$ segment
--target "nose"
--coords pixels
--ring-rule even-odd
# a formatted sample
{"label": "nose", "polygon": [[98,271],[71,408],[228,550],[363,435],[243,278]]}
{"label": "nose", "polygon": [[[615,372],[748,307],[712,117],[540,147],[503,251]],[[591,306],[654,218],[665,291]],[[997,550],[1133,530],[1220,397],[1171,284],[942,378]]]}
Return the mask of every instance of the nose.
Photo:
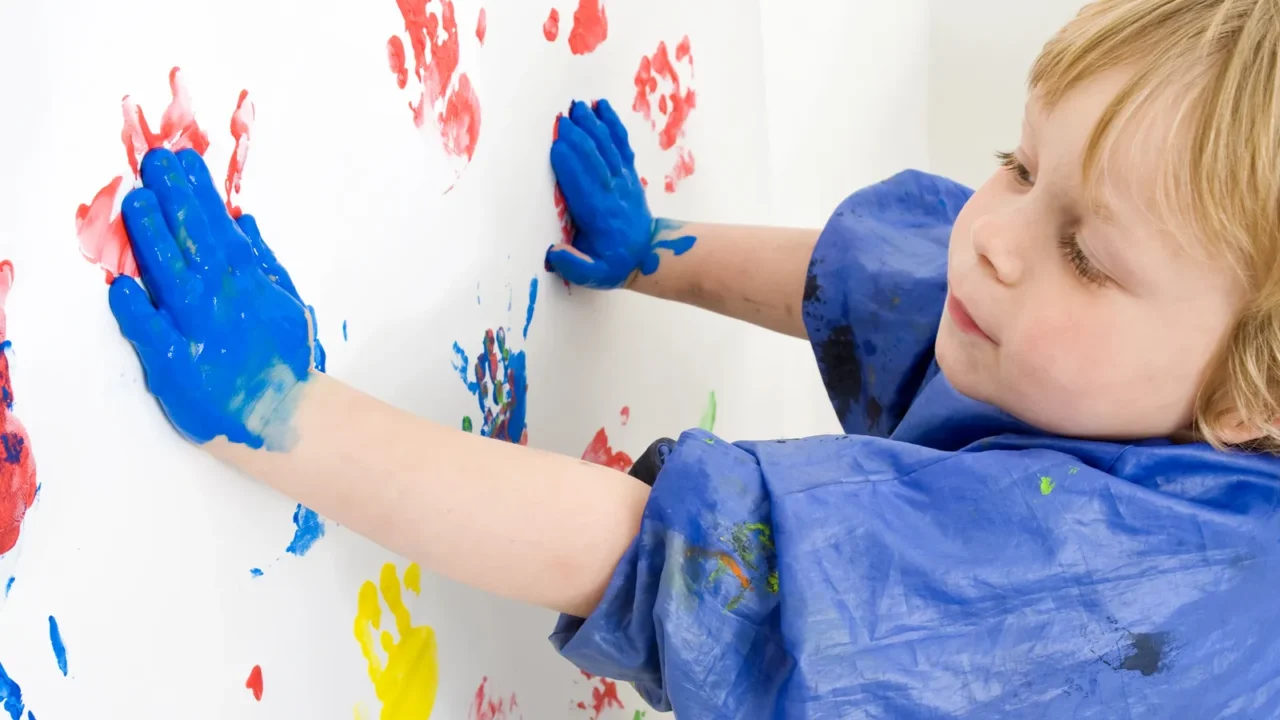
{"label": "nose", "polygon": [[1026,237],[1030,229],[1015,208],[1002,211],[993,211],[977,219],[971,227],[971,243],[980,264],[995,279],[1002,284],[1011,286],[1019,283],[1023,277],[1025,265],[1022,255]]}

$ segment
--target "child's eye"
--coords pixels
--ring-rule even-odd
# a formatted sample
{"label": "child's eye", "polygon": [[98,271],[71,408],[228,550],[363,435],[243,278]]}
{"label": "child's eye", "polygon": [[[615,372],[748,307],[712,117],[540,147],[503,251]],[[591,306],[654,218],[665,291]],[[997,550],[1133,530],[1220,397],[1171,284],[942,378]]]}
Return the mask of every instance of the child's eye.
{"label": "child's eye", "polygon": [[1013,175],[1015,179],[1019,184],[1030,187],[1034,184],[1034,179],[1029,170],[1017,157],[1014,153],[1000,151],[995,154],[1001,166],[1008,172]]}
{"label": "child's eye", "polygon": [[1071,264],[1077,275],[1087,283],[1101,287],[1108,284],[1109,278],[1094,265],[1083,250],[1074,234],[1070,234],[1059,239],[1058,245],[1064,256]]}

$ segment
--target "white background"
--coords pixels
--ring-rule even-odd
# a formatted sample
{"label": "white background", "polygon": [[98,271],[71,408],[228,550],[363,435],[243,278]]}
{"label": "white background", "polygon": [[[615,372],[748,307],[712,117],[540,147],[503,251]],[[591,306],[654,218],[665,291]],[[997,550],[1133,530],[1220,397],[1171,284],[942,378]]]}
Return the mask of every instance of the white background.
{"label": "white background", "polygon": [[[387,68],[385,40],[404,25],[394,2],[66,0],[18,4],[0,2],[0,130],[7,168],[0,176],[0,255],[15,261],[17,279],[7,306],[17,413],[29,429],[42,489],[18,549],[0,562],[18,578],[8,601],[0,600],[0,662],[24,690],[27,706],[42,720],[97,718],[349,718],[356,703],[377,708],[352,631],[357,589],[394,556],[332,525],[306,558],[286,556],[294,502],[220,467],[176,436],[142,385],[140,369],[109,314],[101,272],[78,255],[73,210],[126,167],[119,139],[121,95],[132,94],[158,126],[171,65],[180,65],[212,147],[206,157],[219,178],[232,147],[226,124],[241,88],[248,88],[258,110],[240,204],[259,217],[263,232],[318,314],[331,374],[422,416],[453,425],[476,408],[450,365],[454,340],[474,356],[485,328],[506,325],[515,348],[528,350],[531,444],[577,455],[602,425],[616,446],[638,455],[651,440],[697,424],[709,390],[719,395],[718,432],[731,440],[837,431],[806,344],[642,297],[566,291],[541,271],[543,251],[558,235],[546,158],[552,119],[573,98],[608,96],[627,109],[638,57],[688,34],[693,42],[698,103],[687,128],[698,171],[674,194],[650,193],[656,214],[696,220],[818,226],[847,193],[909,166],[978,184],[992,171],[991,151],[1016,145],[1026,68],[1046,38],[1080,2],[807,0],[609,1],[610,37],[592,56],[573,57],[566,46],[574,3],[560,0],[561,38],[551,45],[540,32],[551,2],[490,0],[486,46],[475,43],[476,0],[457,0],[463,63],[481,98],[483,127],[476,157],[448,196],[434,138],[416,129]],[[497,690],[517,693],[526,718],[588,717],[571,706],[591,691],[545,641],[555,617],[425,576],[422,596],[410,601],[414,623],[434,626],[440,646],[441,683],[433,718],[462,718],[482,676]],[[644,172],[657,188],[669,163],[637,116],[624,111]],[[58,673],[47,634],[47,616],[57,615],[68,650],[70,678]],[[537,275],[542,286],[529,339],[520,341],[529,279]],[[242,685],[253,664],[264,667],[266,693],[259,704]],[[628,694],[626,710],[605,716],[630,719],[643,705]],[[626,428],[617,419],[623,404],[632,409]]]}

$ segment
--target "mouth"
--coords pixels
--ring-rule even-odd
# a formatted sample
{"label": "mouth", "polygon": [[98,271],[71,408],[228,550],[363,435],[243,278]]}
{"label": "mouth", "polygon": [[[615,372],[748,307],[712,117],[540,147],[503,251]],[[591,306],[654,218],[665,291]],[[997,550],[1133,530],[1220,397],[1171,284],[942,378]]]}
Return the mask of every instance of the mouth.
{"label": "mouth", "polygon": [[976,337],[994,345],[999,344],[988,334],[983,329],[972,316],[959,298],[952,294],[948,294],[946,306],[947,312],[955,325],[963,333]]}

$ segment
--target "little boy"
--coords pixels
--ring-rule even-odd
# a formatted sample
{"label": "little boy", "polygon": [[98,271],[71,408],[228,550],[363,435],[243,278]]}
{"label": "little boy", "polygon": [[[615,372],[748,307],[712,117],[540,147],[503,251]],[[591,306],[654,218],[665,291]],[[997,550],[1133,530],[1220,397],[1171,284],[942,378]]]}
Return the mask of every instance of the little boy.
{"label": "little boy", "polygon": [[[123,213],[150,295],[127,276],[112,283],[111,308],[142,359],[150,387],[179,431],[211,452],[389,548],[459,581],[566,613],[551,640],[584,671],[633,682],[652,706],[690,718],[805,718],[1274,717],[1280,714],[1280,609],[1268,598],[1280,574],[1280,136],[1280,3],[1275,0],[1099,0],[1048,43],[1034,67],[1021,141],[978,191],[912,171],[851,195],[819,232],[675,223],[650,216],[623,127],[607,103],[576,104],[560,125],[551,160],[577,229],[573,247],[552,247],[547,263],[571,284],[632,290],[690,303],[810,340],[846,436],[731,444],[697,430],[652,453],[653,486],[575,460],[476,437],[401,413],[311,369],[315,334],[304,304],[248,217],[231,220],[198,154],[152,151]],[[488,509],[482,521],[467,510],[481,498]]]}

